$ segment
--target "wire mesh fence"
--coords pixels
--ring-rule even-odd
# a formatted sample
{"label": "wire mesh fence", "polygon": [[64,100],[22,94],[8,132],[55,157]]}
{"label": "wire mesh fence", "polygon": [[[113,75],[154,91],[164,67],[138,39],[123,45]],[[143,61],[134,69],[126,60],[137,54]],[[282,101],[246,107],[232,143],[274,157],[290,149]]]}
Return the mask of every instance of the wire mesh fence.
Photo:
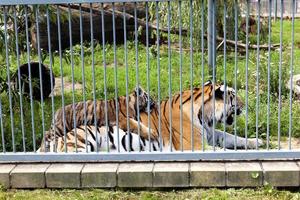
{"label": "wire mesh fence", "polygon": [[[268,15],[265,17],[265,4],[258,0],[253,11],[253,2],[201,0],[173,1],[163,1],[89,0],[84,2],[60,0],[50,1],[45,0],[17,1],[1,0],[0,5],[1,10],[0,27],[0,90],[1,162],[39,161],[43,162],[52,161],[140,160],[181,160],[246,159],[299,158],[300,153],[299,106],[300,88],[299,65],[300,23],[295,16],[297,9],[297,0],[290,1],[289,8],[281,0],[278,9],[280,15],[277,21],[272,20],[273,0],[268,1]],[[287,19],[283,15],[288,9],[292,17]]]}

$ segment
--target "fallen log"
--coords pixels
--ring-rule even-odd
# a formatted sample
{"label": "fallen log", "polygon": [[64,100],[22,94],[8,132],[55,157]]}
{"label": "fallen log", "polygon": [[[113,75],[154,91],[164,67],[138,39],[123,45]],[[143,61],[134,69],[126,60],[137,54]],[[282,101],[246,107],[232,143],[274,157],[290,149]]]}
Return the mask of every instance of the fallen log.
{"label": "fallen log", "polygon": [[[248,50],[249,49],[258,49],[259,46],[259,49],[263,50],[267,50],[269,49],[269,45],[264,44],[257,46],[259,45],[251,44],[247,44],[249,45],[242,43],[237,41],[237,42],[233,40],[226,39],[225,42],[226,40],[226,45],[228,45],[234,47],[235,47],[236,44],[237,46],[237,48],[244,49],[246,49],[248,45]],[[280,44],[274,44],[270,45],[270,50],[274,50],[280,46]],[[218,42],[223,42],[224,40],[224,38],[220,37],[217,36],[216,39]]]}
{"label": "fallen log", "polygon": [[[103,14],[104,22],[104,29],[102,32],[102,10],[98,8],[96,10],[94,3],[92,8],[88,7],[90,5],[81,5],[82,15],[82,22],[83,42],[90,42],[91,38],[90,17],[90,12],[92,12],[93,30],[93,38],[98,41],[98,43],[102,44],[102,34],[104,34],[105,42],[108,43],[113,43],[113,18],[115,22],[116,44],[120,44],[124,43],[124,16],[126,23],[126,30],[127,40],[134,40],[135,22],[135,18],[131,13],[134,8],[132,3],[125,5],[126,14],[123,13],[123,5],[116,5],[114,15],[111,6],[104,6]],[[79,5],[69,4],[71,5],[63,4],[59,4],[59,8],[62,15],[68,16],[68,8],[70,7],[72,19],[71,22],[71,27],[72,45],[80,44],[80,18]],[[65,20],[60,23],[61,35],[61,46],[63,50],[70,46],[69,37],[70,39],[69,26],[69,20]],[[46,17],[41,17],[39,26],[40,28],[40,47],[43,49],[48,50],[48,38]],[[58,35],[58,27],[56,22],[50,22],[51,40],[51,45],[52,51],[57,50],[59,46]],[[147,24],[143,19],[137,18],[137,23],[138,27],[142,27],[138,40],[142,43],[146,44],[146,30]],[[157,29],[157,25],[149,22],[148,24],[149,36],[149,44],[156,44],[156,35],[151,33]],[[37,41],[36,24],[31,29],[31,33],[32,43],[35,48],[37,48]],[[140,13],[136,16],[143,17],[144,15],[141,6],[137,7],[140,11],[136,10]],[[168,33],[168,29],[163,27],[159,27],[159,31],[162,33]],[[179,29],[171,29],[170,34],[179,34]],[[187,30],[182,28],[182,35],[187,35]],[[161,39],[160,42],[164,42]]]}
{"label": "fallen log", "polygon": [[[102,44],[102,34],[104,34],[105,42],[108,43],[113,43],[113,18],[109,12],[104,12],[103,16],[104,20],[104,29],[102,32],[102,15],[92,13],[93,27],[93,38]],[[72,45],[80,44],[81,40],[80,35],[80,12],[75,9],[71,9],[71,27]],[[48,50],[48,43],[47,20],[44,16],[40,18],[39,28],[40,38],[40,47],[45,50]],[[65,49],[69,48],[70,44],[69,21],[61,19],[60,27],[61,31],[61,48]],[[91,42],[90,13],[86,12],[82,12],[82,26],[83,42]],[[51,45],[52,51],[58,50],[59,45],[58,26],[55,20],[50,23],[50,35]],[[116,44],[123,43],[124,39],[123,19],[116,15],[115,20],[117,37],[116,38]],[[37,48],[37,38],[36,23],[31,28],[31,40],[33,47]],[[59,7],[61,15],[68,16],[68,8]],[[127,38],[130,38],[131,34],[127,34]]]}
{"label": "fallen log", "polygon": [[[121,11],[120,11],[120,7],[118,7],[119,9],[115,9],[114,12],[115,17],[125,18],[123,17],[125,16],[126,20],[126,22],[129,22],[129,24],[134,24],[135,17],[131,14],[127,13],[128,12],[128,8],[125,7],[125,14]],[[147,25],[145,21],[139,18],[139,16],[137,16],[137,25],[146,28]],[[104,13],[113,17],[113,10],[114,9],[110,8],[107,10],[103,10]],[[152,23],[148,22],[148,28],[150,28],[156,30],[157,30],[157,25]],[[178,35],[180,33],[178,29],[171,28],[170,31],[171,34],[176,34]],[[163,27],[160,27],[158,28],[161,32],[168,33],[168,29]],[[92,8],[92,12],[97,14],[101,15],[102,10],[97,10]],[[72,9],[76,9],[79,10],[81,6],[77,5],[70,5]],[[90,12],[90,8],[86,7],[81,7],[82,11],[89,12]],[[182,35],[187,35],[187,29],[182,29]],[[60,6],[64,7],[68,7],[68,6],[64,4],[60,4]],[[131,7],[131,9],[135,9],[133,8]]]}

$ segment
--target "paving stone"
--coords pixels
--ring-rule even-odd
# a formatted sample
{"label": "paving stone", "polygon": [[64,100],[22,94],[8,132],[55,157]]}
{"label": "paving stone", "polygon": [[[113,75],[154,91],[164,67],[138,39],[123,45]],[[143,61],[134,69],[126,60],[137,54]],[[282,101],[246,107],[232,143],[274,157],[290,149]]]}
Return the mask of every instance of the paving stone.
{"label": "paving stone", "polygon": [[86,164],[83,168],[81,173],[81,177],[82,187],[87,188],[109,188],[116,187],[117,183],[117,171],[119,164],[102,163],[98,164]]}
{"label": "paving stone", "polygon": [[152,163],[122,163],[124,164],[120,164],[118,171],[118,186],[121,187],[134,187],[138,188],[147,187],[152,187],[153,179],[153,173],[152,175],[154,164]]}
{"label": "paving stone", "polygon": [[155,165],[154,163],[153,178],[153,187],[189,187],[189,163],[156,163]]}
{"label": "paving stone", "polygon": [[10,188],[10,172],[17,166],[13,164],[0,164],[0,185],[1,185],[6,188]]}
{"label": "paving stone", "polygon": [[263,171],[261,167],[259,162],[227,162],[229,163],[225,163],[226,172],[227,174],[227,178],[226,185],[229,187],[253,187],[262,186],[263,178]]}
{"label": "paving stone", "polygon": [[53,164],[47,169],[46,174],[46,187],[51,188],[79,188],[81,187],[80,182],[81,175],[81,171],[84,165],[82,164]]}
{"label": "paving stone", "polygon": [[225,185],[225,164],[220,162],[198,162],[194,163],[190,163],[190,186],[195,187],[224,187]]}
{"label": "paving stone", "polygon": [[45,180],[45,173],[47,169],[50,165],[48,164],[18,164],[11,172],[11,187],[14,188],[45,188],[46,183]]}
{"label": "paving stone", "polygon": [[277,162],[268,161],[270,162],[262,162],[262,166],[264,173],[264,183],[265,185],[269,184],[272,186],[280,187],[284,187],[299,186],[299,166],[295,163],[297,162],[289,161],[285,161],[281,162],[275,161]]}

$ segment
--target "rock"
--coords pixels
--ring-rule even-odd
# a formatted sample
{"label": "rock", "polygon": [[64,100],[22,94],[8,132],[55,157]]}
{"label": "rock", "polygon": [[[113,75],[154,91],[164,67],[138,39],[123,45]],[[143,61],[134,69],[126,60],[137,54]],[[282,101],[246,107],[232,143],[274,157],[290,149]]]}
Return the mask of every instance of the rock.
{"label": "rock", "polygon": [[[299,98],[300,100],[300,74],[296,74],[298,75],[294,75],[293,78],[292,89],[298,100]],[[291,87],[291,82],[290,80],[286,83],[286,86],[290,91]]]}

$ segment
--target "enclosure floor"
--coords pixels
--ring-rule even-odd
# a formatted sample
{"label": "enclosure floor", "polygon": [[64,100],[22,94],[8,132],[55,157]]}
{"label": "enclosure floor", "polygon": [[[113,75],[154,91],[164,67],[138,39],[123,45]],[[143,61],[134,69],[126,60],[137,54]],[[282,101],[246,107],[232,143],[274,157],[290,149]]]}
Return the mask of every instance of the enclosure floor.
{"label": "enclosure floor", "polygon": [[170,188],[217,187],[257,187],[267,185],[278,187],[300,187],[300,161],[295,160],[293,161],[263,161],[239,162],[235,161],[229,162],[150,162],[112,163],[49,163],[43,164],[39,163],[17,164],[0,164],[0,184],[7,188],[114,188],[118,187],[123,188]]}

